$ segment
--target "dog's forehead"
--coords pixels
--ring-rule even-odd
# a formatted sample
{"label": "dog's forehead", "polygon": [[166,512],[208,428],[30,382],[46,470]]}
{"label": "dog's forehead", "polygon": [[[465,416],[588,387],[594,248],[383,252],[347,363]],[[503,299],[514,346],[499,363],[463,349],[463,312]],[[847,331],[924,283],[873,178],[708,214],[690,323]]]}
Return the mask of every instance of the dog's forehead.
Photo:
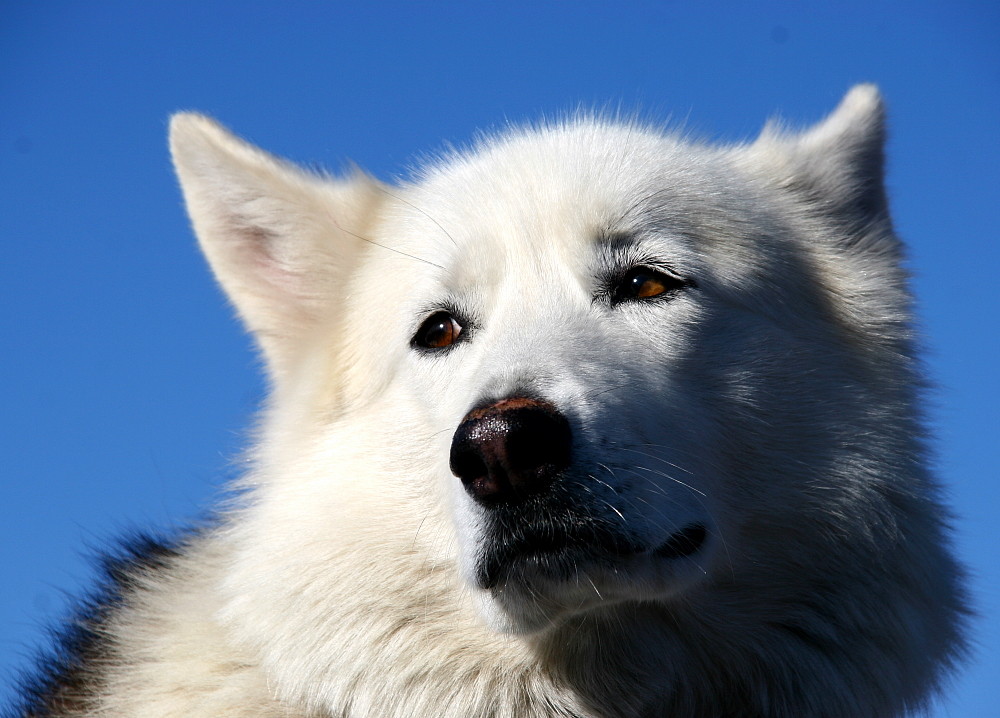
{"label": "dog's forehead", "polygon": [[603,237],[643,230],[655,213],[691,214],[685,205],[711,198],[719,187],[711,178],[718,173],[719,153],[640,126],[588,120],[580,120],[559,125],[532,129],[484,140],[473,150],[454,154],[426,168],[406,195],[407,203],[400,209],[417,242],[425,248],[432,241],[451,266],[466,265],[481,272],[501,258],[584,261]]}
{"label": "dog's forehead", "polygon": [[428,168],[417,191],[421,209],[434,217],[446,231],[477,233],[482,240],[491,234],[505,243],[528,240],[550,244],[562,237],[579,237],[583,229],[601,230],[616,222],[635,200],[640,187],[648,187],[651,173],[658,169],[656,159],[669,152],[670,142],[647,131],[621,126],[590,123],[577,123],[516,134],[484,141],[473,151],[456,154]]}

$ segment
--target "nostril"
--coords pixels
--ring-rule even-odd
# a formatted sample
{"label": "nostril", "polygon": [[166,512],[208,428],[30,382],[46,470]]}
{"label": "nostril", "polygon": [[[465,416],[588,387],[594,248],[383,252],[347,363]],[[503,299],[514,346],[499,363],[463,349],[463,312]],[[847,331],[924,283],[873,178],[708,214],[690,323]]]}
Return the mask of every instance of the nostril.
{"label": "nostril", "polygon": [[497,487],[490,484],[490,473],[483,455],[479,438],[467,423],[462,423],[453,440],[450,457],[450,467],[453,474],[461,479],[467,490],[473,494],[486,495],[497,492]]}
{"label": "nostril", "polygon": [[451,454],[450,465],[453,473],[464,480],[472,480],[480,476],[486,475],[488,472],[486,465],[477,452],[464,441],[458,448],[453,447]]}
{"label": "nostril", "polygon": [[568,420],[549,403],[533,399],[516,397],[502,400],[470,412],[459,426],[453,438],[450,459],[451,471],[461,479],[466,490],[474,499],[485,504],[508,503],[545,489],[559,473],[570,464],[572,436]]}
{"label": "nostril", "polygon": [[515,411],[511,418],[511,426],[507,440],[508,461],[516,476],[524,481],[531,481],[533,477],[557,472],[569,465],[570,457],[571,431],[568,423],[562,415],[555,411],[531,410],[521,409]]}

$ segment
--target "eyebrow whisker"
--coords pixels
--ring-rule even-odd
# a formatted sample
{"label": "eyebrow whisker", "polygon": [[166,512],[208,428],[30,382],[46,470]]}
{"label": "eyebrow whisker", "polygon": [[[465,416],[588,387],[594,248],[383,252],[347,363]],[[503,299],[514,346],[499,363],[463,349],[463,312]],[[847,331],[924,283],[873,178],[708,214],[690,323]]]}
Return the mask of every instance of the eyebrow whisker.
{"label": "eyebrow whisker", "polygon": [[405,204],[424,215],[427,219],[434,223],[457,248],[458,244],[449,232],[432,216],[420,207],[380,186],[378,189],[385,194],[394,199]]}

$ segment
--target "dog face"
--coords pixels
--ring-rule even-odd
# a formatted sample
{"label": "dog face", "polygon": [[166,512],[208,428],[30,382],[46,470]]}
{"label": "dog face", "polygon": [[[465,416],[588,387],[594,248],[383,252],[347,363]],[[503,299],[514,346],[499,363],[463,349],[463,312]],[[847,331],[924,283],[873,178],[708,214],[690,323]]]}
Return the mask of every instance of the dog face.
{"label": "dog face", "polygon": [[[701,185],[660,176],[635,160],[652,155],[668,158],[678,149],[669,142],[616,127],[567,126],[537,138],[514,138],[470,161],[433,173],[404,196],[399,215],[379,237],[415,237],[402,251],[428,261],[419,268],[404,254],[393,258],[398,270],[424,277],[400,302],[409,321],[406,357],[393,373],[426,418],[425,433],[436,438],[436,466],[452,509],[463,572],[491,623],[506,630],[533,631],[567,613],[618,601],[666,598],[708,573],[720,536],[710,457],[718,451],[702,397],[707,394],[693,349],[710,304],[703,295],[714,279],[703,270],[698,241],[678,228],[665,230],[663,213],[695,200]],[[379,286],[373,275],[360,284]],[[671,193],[672,184],[690,189]]]}
{"label": "dog face", "polygon": [[[837,506],[855,501],[859,483],[828,480],[837,471],[830,447],[877,421],[864,394],[873,386],[884,396],[881,357],[904,348],[905,296],[879,184],[864,184],[880,167],[880,109],[873,91],[860,87],[827,121],[800,137],[766,133],[753,145],[724,149],[697,146],[632,125],[584,120],[508,135],[432,166],[410,184],[390,188],[362,176],[343,181],[317,180],[239,141],[201,117],[178,118],[173,150],[196,229],[217,275],[264,351],[275,391],[258,462],[258,505],[283,507],[260,531],[283,524],[268,550],[286,547],[289,586],[317,576],[344,551],[385,549],[388,565],[415,551],[417,564],[455,565],[491,626],[508,632],[538,632],[572,615],[628,602],[669,602],[723,576],[734,577],[794,553],[793,566],[821,560],[807,544],[784,539],[833,532]],[[307,561],[298,557],[302,531],[316,549]],[[393,525],[381,532],[370,517],[386,514]]]}

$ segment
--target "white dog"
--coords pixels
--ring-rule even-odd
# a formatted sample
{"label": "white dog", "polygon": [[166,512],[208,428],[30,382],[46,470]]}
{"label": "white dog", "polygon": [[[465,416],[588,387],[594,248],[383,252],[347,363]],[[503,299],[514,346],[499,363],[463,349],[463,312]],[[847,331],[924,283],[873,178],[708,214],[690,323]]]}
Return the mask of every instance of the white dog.
{"label": "white dog", "polygon": [[754,144],[719,148],[695,144],[638,125],[588,117],[509,133],[444,157],[410,182],[390,187],[361,174],[340,180],[308,174],[235,138],[206,117],[182,113],[172,121],[171,147],[195,230],[217,277],[262,351],[273,387],[239,497],[214,523],[169,545],[144,543],[112,563],[104,597],[85,606],[59,657],[30,689],[21,715],[75,717],[583,718],[894,717],[922,706],[962,652],[963,590],[925,454],[907,283],[882,184],[883,110],[875,88],[859,85],[827,120],[800,135],[768,127]]}

